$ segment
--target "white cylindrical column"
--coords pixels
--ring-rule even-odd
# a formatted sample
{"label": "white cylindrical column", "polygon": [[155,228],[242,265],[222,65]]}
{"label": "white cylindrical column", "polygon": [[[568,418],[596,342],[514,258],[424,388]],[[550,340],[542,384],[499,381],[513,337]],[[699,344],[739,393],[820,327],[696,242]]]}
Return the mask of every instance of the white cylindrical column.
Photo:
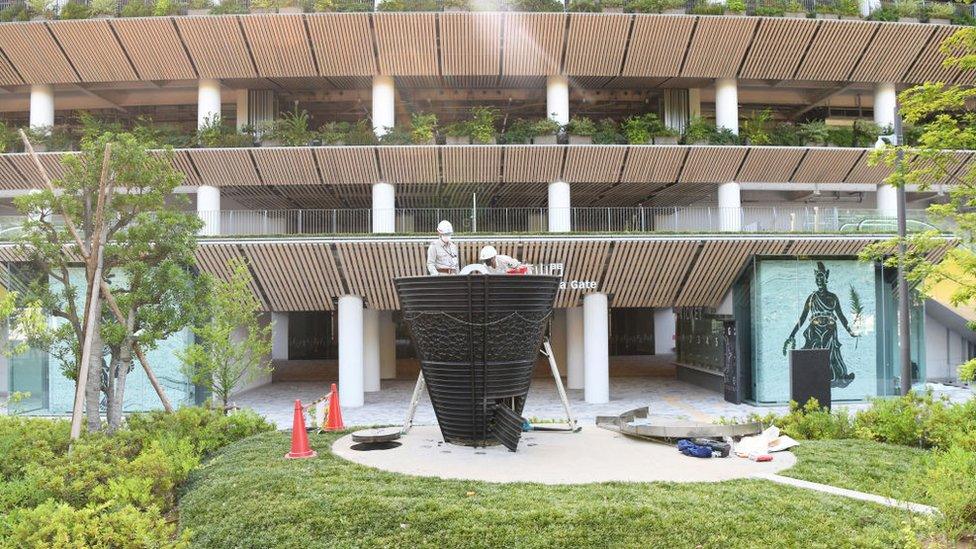
{"label": "white cylindrical column", "polygon": [[879,185],[877,188],[877,211],[882,216],[890,218],[897,218],[897,206],[898,202],[897,193],[897,188],[891,185]]}
{"label": "white cylindrical column", "polygon": [[718,186],[718,191],[719,227],[721,231],[735,232],[741,230],[742,224],[741,195],[740,185],[736,182],[728,182]]}
{"label": "white cylindrical column", "polygon": [[737,83],[735,79],[720,78],[715,80],[715,98],[716,126],[720,129],[726,128],[735,134],[739,134]]}
{"label": "white cylindrical column", "polygon": [[372,88],[372,120],[374,132],[378,137],[387,134],[395,125],[395,91],[394,80],[392,76],[374,76]]}
{"label": "white cylindrical column", "polygon": [[547,116],[559,124],[563,126],[569,123],[569,89],[567,77],[560,75],[551,75],[547,77]]}
{"label": "white cylindrical column", "polygon": [[220,207],[220,188],[213,186],[203,185],[198,187],[197,192],[197,211],[204,224],[200,232],[201,235],[220,235],[221,218]]}
{"label": "white cylindrical column", "polygon": [[575,307],[566,309],[567,380],[567,388],[572,389],[582,389],[584,385],[584,316],[582,307]]}
{"label": "white cylindrical column", "polygon": [[345,407],[358,407],[364,405],[364,324],[363,301],[361,297],[353,295],[345,295],[338,298],[338,368],[340,404]]}
{"label": "white cylindrical column", "polygon": [[550,342],[554,357],[556,363],[561,376],[567,376],[566,351],[567,346],[566,337],[566,309],[553,309],[551,319],[551,325]]}
{"label": "white cylindrical column", "polygon": [[571,225],[571,195],[570,186],[567,182],[561,181],[556,181],[549,184],[548,189],[548,232],[569,232],[572,230]]}
{"label": "white cylindrical column", "polygon": [[874,122],[884,131],[892,131],[894,127],[897,113],[897,93],[895,84],[891,83],[879,83],[875,85],[874,94]]}
{"label": "white cylindrical column", "polygon": [[249,89],[238,89],[236,92],[236,127],[238,131],[241,131],[250,124],[249,105]]}
{"label": "white cylindrical column", "polygon": [[396,361],[396,324],[393,319],[393,311],[380,311],[380,375],[381,379],[395,379],[397,376]]}
{"label": "white cylindrical column", "polygon": [[216,79],[200,79],[198,85],[198,128],[202,128],[213,123],[214,120],[219,120],[221,116],[221,98],[220,81]]}
{"label": "white cylindrical column", "polygon": [[372,233],[393,233],[396,231],[395,224],[395,188],[391,183],[379,182],[372,185]]}
{"label": "white cylindrical column", "polygon": [[51,128],[54,124],[54,116],[55,112],[53,87],[48,84],[33,84],[30,89],[29,124],[30,128]]}
{"label": "white cylindrical column", "polygon": [[364,324],[363,333],[364,391],[369,392],[380,391],[381,365],[379,311],[372,309],[366,309],[363,313]]}
{"label": "white cylindrical column", "polygon": [[608,299],[606,294],[600,293],[592,293],[585,296],[583,302],[584,346],[584,398],[586,403],[609,403],[609,328]]}
{"label": "white cylindrical column", "polygon": [[676,320],[673,308],[656,308],[654,312],[653,320],[654,324],[654,346],[656,355],[665,355],[673,353],[674,349],[674,338],[676,330]]}
{"label": "white cylindrical column", "polygon": [[272,351],[271,355],[273,360],[288,360],[289,313],[271,312],[271,319],[272,345]]}

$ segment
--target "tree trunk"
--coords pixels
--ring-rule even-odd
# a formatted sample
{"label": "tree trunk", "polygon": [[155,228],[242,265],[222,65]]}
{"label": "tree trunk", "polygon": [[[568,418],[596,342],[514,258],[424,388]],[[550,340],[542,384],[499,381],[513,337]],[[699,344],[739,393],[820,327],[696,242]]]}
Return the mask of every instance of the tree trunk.
{"label": "tree trunk", "polygon": [[132,366],[132,342],[129,338],[123,343],[120,349],[120,355],[114,394],[108,410],[108,428],[110,432],[114,432],[121,425],[123,414],[124,399],[127,375]]}
{"label": "tree trunk", "polygon": [[105,395],[106,409],[106,419],[109,425],[108,428],[109,432],[113,431],[111,424],[111,413],[114,400],[114,396],[116,392],[116,386],[115,382],[119,366],[119,353],[118,348],[109,346],[109,350],[110,356],[107,374],[106,386],[103,387],[103,394]]}
{"label": "tree trunk", "polygon": [[96,323],[91,335],[92,339],[91,352],[87,382],[85,389],[85,397],[87,417],[88,431],[98,431],[101,425],[100,414],[100,397],[102,385],[103,361],[103,346],[100,332],[101,324],[100,320],[102,304],[100,297],[94,307]]}

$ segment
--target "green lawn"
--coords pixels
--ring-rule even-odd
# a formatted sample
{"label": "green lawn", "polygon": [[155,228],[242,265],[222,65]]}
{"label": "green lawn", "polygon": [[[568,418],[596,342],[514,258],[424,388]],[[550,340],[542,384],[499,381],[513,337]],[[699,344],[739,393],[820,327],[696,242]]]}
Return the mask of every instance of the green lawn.
{"label": "green lawn", "polygon": [[[290,446],[288,432],[263,433],[222,450],[213,460],[193,473],[180,501],[182,527],[190,529],[199,547],[263,547],[384,546],[480,547],[605,546],[732,547],[781,546],[793,547],[900,546],[905,512],[757,480],[747,480],[710,484],[634,484],[612,483],[580,486],[508,485],[418,478],[375,471],[332,456],[327,448],[338,435],[315,435],[310,438],[319,458],[291,461],[281,458]],[[841,478],[842,463],[824,469]]]}
{"label": "green lawn", "polygon": [[804,441],[792,450],[798,456],[798,463],[792,468],[781,473],[781,475],[885,496],[920,503],[931,503],[919,488],[917,475],[928,452],[921,449],[862,440],[824,440],[820,441]]}

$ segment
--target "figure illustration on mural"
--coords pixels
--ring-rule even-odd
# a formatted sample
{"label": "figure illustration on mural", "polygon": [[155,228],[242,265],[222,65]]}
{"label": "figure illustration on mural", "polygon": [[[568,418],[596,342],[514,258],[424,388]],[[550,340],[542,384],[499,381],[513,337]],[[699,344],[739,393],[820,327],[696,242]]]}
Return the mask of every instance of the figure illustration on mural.
{"label": "figure illustration on mural", "polygon": [[815,272],[815,281],[818,289],[810,294],[805,301],[801,315],[783,346],[783,355],[790,349],[796,349],[795,337],[800,327],[806,323],[808,316],[810,317],[809,323],[803,333],[805,340],[802,349],[828,349],[830,365],[833,377],[831,387],[845,388],[853,381],[855,374],[849,371],[841,353],[841,347],[837,331],[837,320],[852,338],[858,337],[849,326],[848,321],[843,312],[838,296],[827,289],[830,271],[818,260]]}

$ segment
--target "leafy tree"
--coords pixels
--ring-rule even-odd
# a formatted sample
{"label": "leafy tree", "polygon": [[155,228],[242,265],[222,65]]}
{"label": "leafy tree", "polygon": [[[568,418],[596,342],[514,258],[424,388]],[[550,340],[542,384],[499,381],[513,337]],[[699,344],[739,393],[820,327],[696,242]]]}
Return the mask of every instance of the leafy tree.
{"label": "leafy tree", "polygon": [[[131,370],[135,349],[151,349],[156,342],[192,323],[205,288],[193,275],[195,236],[202,224],[194,214],[179,210],[182,203],[171,194],[183,177],[171,166],[171,151],[152,152],[154,144],[129,133],[89,132],[82,138],[80,155],[64,157],[65,176],[52,182],[55,191],[47,189],[17,198],[16,205],[25,216],[16,245],[28,264],[11,273],[18,282],[16,321],[30,347],[48,350],[67,376],[77,380],[89,291],[96,272],[92,251],[102,246],[102,280],[114,289],[106,308],[104,291],[96,294],[95,317],[99,322],[92,336],[92,357],[84,398],[89,430],[100,429],[100,396],[104,393],[110,430],[119,426],[127,373]],[[96,230],[100,192],[103,198],[103,222],[100,235]],[[47,313],[59,320],[51,326],[43,320]],[[83,265],[85,286],[81,285],[78,265]],[[80,247],[70,229],[77,228]],[[125,320],[120,323],[114,311]]]}
{"label": "leafy tree", "polygon": [[209,322],[193,329],[198,341],[181,353],[185,374],[195,382],[208,388],[218,398],[226,413],[231,392],[240,384],[252,381],[263,374],[269,374],[272,370],[269,357],[271,350],[271,326],[259,324],[260,303],[251,290],[252,277],[246,264],[241,260],[235,260],[230,263],[232,274],[228,281],[214,280],[209,307],[211,315]]}
{"label": "leafy tree", "polygon": [[[924,293],[940,281],[951,281],[956,286],[950,300],[954,305],[971,304],[976,298],[976,255],[973,250],[976,220],[976,166],[960,166],[959,150],[976,150],[976,112],[973,107],[976,89],[936,82],[928,82],[903,91],[899,96],[899,111],[905,122],[921,130],[916,145],[899,144],[882,148],[874,153],[872,161],[893,166],[892,173],[886,182],[894,186],[916,185],[923,190],[937,189],[946,193],[945,202],[933,204],[926,210],[932,220],[953,233],[959,244],[946,251],[944,261],[940,252],[947,245],[941,230],[931,230],[908,235],[905,242],[907,251],[901,261],[893,252],[901,242],[897,239],[877,243],[866,248],[861,254],[863,259],[883,261],[890,268],[903,267],[908,280]],[[976,69],[976,29],[966,28],[955,33],[941,44],[945,66],[965,70]],[[973,365],[960,369],[960,376],[972,376]]]}

